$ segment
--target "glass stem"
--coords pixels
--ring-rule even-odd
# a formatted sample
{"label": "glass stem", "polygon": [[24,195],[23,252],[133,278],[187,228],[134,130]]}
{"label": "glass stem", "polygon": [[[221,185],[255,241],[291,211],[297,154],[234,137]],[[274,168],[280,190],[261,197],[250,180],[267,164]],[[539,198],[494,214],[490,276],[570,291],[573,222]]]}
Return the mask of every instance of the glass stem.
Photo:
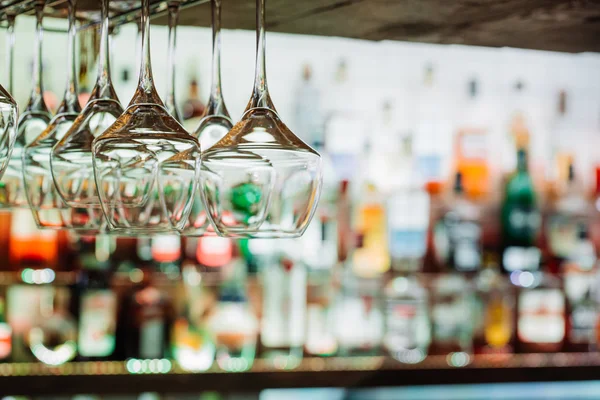
{"label": "glass stem", "polygon": [[36,25],[35,46],[33,62],[33,85],[26,111],[30,111],[49,112],[43,97],[43,86],[42,53],[43,31],[43,27],[42,23],[43,19],[44,0],[37,0],[35,4]]}
{"label": "glass stem", "polygon": [[176,58],[176,28],[178,23],[179,13],[179,1],[170,1],[168,4],[168,45],[167,66],[167,85],[165,106],[172,116],[179,122],[181,122],[181,117],[178,111],[175,98],[175,80]]}
{"label": "glass stem", "polygon": [[164,107],[164,105],[160,99],[154,85],[151,64],[150,39],[150,0],[142,0],[141,21],[142,33],[141,62],[138,86],[137,90],[132,99],[129,105],[138,104],[157,104]]}
{"label": "glass stem", "polygon": [[6,16],[8,21],[7,38],[7,54],[8,88],[9,93],[13,94],[14,74],[14,56],[15,34],[15,21],[16,17],[13,13]]}
{"label": "glass stem", "polygon": [[221,66],[220,68],[221,52],[221,0],[211,0],[213,45],[212,50],[212,84],[210,96],[206,110],[205,115],[218,115],[230,118],[228,111],[225,105],[222,93],[221,78]]}
{"label": "glass stem", "polygon": [[249,103],[246,108],[246,111],[252,108],[261,107],[266,108],[275,109],[268,92],[266,77],[266,62],[265,51],[266,47],[265,38],[266,34],[265,21],[265,0],[257,0],[256,6],[257,32],[257,46],[255,72],[254,89]]}
{"label": "glass stem", "polygon": [[110,73],[110,68],[109,19],[108,6],[109,0],[101,0],[101,11],[100,44],[98,60],[98,74],[95,86],[90,96],[90,100],[103,98],[106,99],[112,99],[118,101],[118,98],[112,84]]}
{"label": "glass stem", "polygon": [[57,113],[79,113],[81,110],[78,99],[77,69],[75,53],[76,30],[76,21],[75,16],[77,0],[68,0],[68,36],[67,59],[67,74],[66,87],[62,103],[61,104]]}

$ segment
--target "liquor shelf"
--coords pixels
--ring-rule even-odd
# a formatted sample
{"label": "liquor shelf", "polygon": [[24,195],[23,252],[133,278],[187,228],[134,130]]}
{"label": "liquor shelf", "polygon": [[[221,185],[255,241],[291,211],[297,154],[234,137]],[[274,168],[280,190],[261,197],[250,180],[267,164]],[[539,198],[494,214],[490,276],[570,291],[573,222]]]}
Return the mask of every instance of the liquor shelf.
{"label": "liquor shelf", "polygon": [[[307,0],[299,2],[288,0],[268,1],[268,30],[276,32],[345,37],[372,40],[397,40],[428,43],[459,44],[499,47],[503,46],[569,52],[600,51],[600,3],[587,1],[513,0],[501,2],[475,2],[468,0],[460,0],[449,2],[442,0],[426,0],[415,2],[390,2],[366,0]],[[255,29],[254,0],[225,2],[223,6],[223,27],[230,29]],[[180,25],[210,26],[210,10],[206,0],[182,0],[183,11],[180,17]],[[139,2],[127,0],[111,1],[111,18],[116,25],[132,22],[139,16]],[[8,9],[21,13],[31,13],[33,0],[13,0],[0,5],[0,21]],[[79,19],[95,22],[98,18],[95,10],[100,6],[97,0],[81,0],[79,6]],[[167,1],[155,1],[153,5],[154,23],[166,24]],[[51,16],[67,16],[63,9],[66,0],[48,1],[47,13]]]}
{"label": "liquor shelf", "polygon": [[214,366],[205,373],[190,373],[183,370],[174,362],[166,360],[131,360],[124,362],[75,362],[56,367],[30,363],[0,364],[0,387],[3,395],[39,395],[88,393],[99,394],[123,394],[136,393],[140,390],[163,393],[190,393],[206,391],[235,392],[256,392],[268,388],[331,387],[342,388],[450,384],[577,381],[599,379],[600,355],[591,353],[557,353],[553,354],[485,355],[474,356],[473,361],[465,367],[450,366],[450,359],[444,356],[431,356],[422,362],[414,365],[402,364],[385,357],[307,358],[293,371],[276,370],[266,360],[256,360],[250,371],[239,373],[227,373]]}

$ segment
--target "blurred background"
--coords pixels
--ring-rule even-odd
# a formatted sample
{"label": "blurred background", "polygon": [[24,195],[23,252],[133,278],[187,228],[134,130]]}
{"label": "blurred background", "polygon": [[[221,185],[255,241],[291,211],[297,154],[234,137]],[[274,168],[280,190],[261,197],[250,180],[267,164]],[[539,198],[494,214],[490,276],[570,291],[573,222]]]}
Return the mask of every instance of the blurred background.
{"label": "blurred background", "polygon": [[[160,399],[539,399],[600,397],[597,379],[600,287],[597,263],[600,235],[600,55],[593,53],[574,54],[514,49],[362,40],[268,33],[269,87],[278,111],[294,132],[323,154],[325,181],[318,211],[304,237],[292,240],[235,240],[220,238],[78,236],[69,232],[38,231],[28,209],[0,213],[0,395],[29,395],[55,398]],[[176,93],[188,130],[194,130],[204,109],[210,85],[211,29],[181,26],[178,30]],[[223,93],[234,121],[241,115],[253,83],[255,32],[225,29],[222,40]],[[111,69],[118,96],[125,105],[135,90],[138,71],[136,60],[137,26],[129,23],[112,34]],[[16,26],[14,97],[24,109],[30,88],[34,17],[19,16]],[[46,104],[57,108],[64,85],[65,33],[46,32],[43,62]],[[85,103],[94,81],[98,31],[88,29],[78,35],[81,101]],[[166,87],[167,28],[152,26],[153,73],[159,89]],[[45,18],[45,28],[66,29],[65,20]],[[519,382],[588,380],[540,385]]]}

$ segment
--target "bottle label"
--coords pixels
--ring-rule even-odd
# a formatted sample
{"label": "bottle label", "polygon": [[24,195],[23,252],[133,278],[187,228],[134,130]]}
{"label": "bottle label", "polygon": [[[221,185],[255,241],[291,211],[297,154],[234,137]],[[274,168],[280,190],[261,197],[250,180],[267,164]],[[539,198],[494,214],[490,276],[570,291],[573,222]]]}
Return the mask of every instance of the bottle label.
{"label": "bottle label", "polygon": [[558,289],[535,289],[522,292],[519,297],[519,306],[518,331],[519,338],[522,342],[533,343],[559,343],[564,339],[565,333],[565,302],[562,292]]}
{"label": "bottle label", "polygon": [[577,232],[578,234],[578,226],[575,220],[561,216],[555,216],[549,220],[549,245],[553,255],[563,258],[567,258],[573,254],[578,241]]}
{"label": "bottle label", "polygon": [[4,360],[10,356],[12,351],[12,329],[8,323],[0,323],[0,360]]}
{"label": "bottle label", "polygon": [[140,357],[146,359],[154,359],[163,357],[164,337],[164,327],[165,321],[161,318],[152,318],[144,321],[140,327]]}
{"label": "bottle label", "polygon": [[390,299],[387,303],[387,329],[385,337],[385,345],[391,352],[403,349],[412,349],[427,345],[429,335],[426,329],[426,312],[424,302],[413,300],[406,300]]}
{"label": "bottle label", "polygon": [[539,248],[535,247],[509,247],[504,251],[503,258],[503,264],[505,269],[510,272],[515,271],[534,271],[539,269],[541,256],[541,252]]}
{"label": "bottle label", "polygon": [[469,324],[465,310],[465,304],[461,301],[455,301],[451,302],[443,302],[435,304],[432,311],[432,315],[434,330],[434,340],[442,342],[447,342],[460,341],[464,335],[465,329]]}
{"label": "bottle label", "polygon": [[541,216],[538,210],[524,207],[513,207],[508,214],[508,232],[509,239],[517,240],[519,241],[533,243],[541,224]]}
{"label": "bottle label", "polygon": [[219,267],[228,263],[232,257],[232,243],[231,239],[220,237],[208,237],[199,238],[198,245],[196,254],[196,258],[199,263],[208,267]]}
{"label": "bottle label", "polygon": [[436,246],[436,252],[442,261],[448,264],[456,270],[465,272],[474,271],[478,269],[481,263],[481,228],[477,223],[458,219],[453,213],[449,213],[443,219],[442,223],[437,224],[434,234],[434,238]]}
{"label": "bottle label", "polygon": [[114,351],[115,345],[116,303],[116,296],[111,290],[98,290],[96,291],[87,291],[83,296],[81,302],[81,309],[80,324],[78,342],[78,348],[81,355],[85,357],[105,357],[110,355]]}
{"label": "bottle label", "polygon": [[430,201],[429,196],[425,191],[416,190],[396,193],[389,201],[387,207],[388,230],[390,245],[390,252],[393,257],[398,259],[407,258],[411,258],[420,259],[425,255],[427,243],[427,231],[429,224],[429,207]]}
{"label": "bottle label", "polygon": [[373,299],[369,298],[350,297],[346,297],[336,306],[336,320],[334,324],[339,345],[349,349],[370,349],[380,344],[383,338],[383,330],[384,326],[383,315],[380,308],[372,306]]}

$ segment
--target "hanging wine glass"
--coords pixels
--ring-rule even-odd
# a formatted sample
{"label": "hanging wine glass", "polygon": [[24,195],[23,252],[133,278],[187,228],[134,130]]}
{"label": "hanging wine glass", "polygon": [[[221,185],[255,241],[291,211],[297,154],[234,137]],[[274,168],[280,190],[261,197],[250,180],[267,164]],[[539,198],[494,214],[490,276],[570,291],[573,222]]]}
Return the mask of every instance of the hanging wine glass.
{"label": "hanging wine glass", "polygon": [[[8,76],[8,92],[0,84],[0,179],[1,179],[9,161],[15,141],[17,132],[18,110],[17,104],[10,94],[12,91],[12,67],[14,40],[14,23],[15,19],[14,15],[8,15],[8,30],[7,34],[8,50],[7,64]],[[2,181],[0,184],[0,205],[7,200],[2,198],[4,193]]]}
{"label": "hanging wine glass", "polygon": [[[149,0],[142,0],[142,59],[138,87],[127,109],[112,126],[93,142],[94,170],[102,207],[110,229],[118,232],[137,233],[149,233],[170,231],[174,229],[181,229],[189,215],[199,170],[199,143],[166,110],[155,88],[151,69],[150,42]],[[194,149],[178,162],[169,162],[169,168],[160,168],[161,163],[179,153]]]}
{"label": "hanging wine glass", "polygon": [[175,92],[175,80],[176,58],[176,31],[178,22],[180,5],[179,0],[171,0],[168,4],[168,41],[167,64],[167,87],[165,99],[165,108],[175,120],[181,124],[182,120],[179,110],[176,103]]}
{"label": "hanging wine glass", "polygon": [[92,141],[106,130],[121,114],[123,110],[113,86],[110,74],[110,61],[108,0],[101,0],[101,8],[100,47],[98,61],[98,74],[96,82],[86,106],[62,138],[54,145],[50,157],[52,176],[58,193],[65,203],[72,209],[68,219],[70,228],[91,233],[104,229],[105,223],[101,208],[93,172],[92,149]]}
{"label": "hanging wine glass", "polygon": [[311,219],[318,202],[322,180],[320,155],[291,132],[280,119],[270,98],[267,88],[265,68],[265,0],[257,0],[257,50],[254,89],[249,103],[242,118],[226,136],[202,154],[201,184],[208,214],[218,234],[226,236],[267,238],[272,237],[296,237],[302,235]]}
{"label": "hanging wine glass", "polygon": [[[205,150],[209,148],[219,140],[224,137],[233,126],[222,95],[220,67],[221,13],[221,0],[211,0],[213,39],[212,70],[212,85],[209,100],[204,115],[193,135],[199,139],[201,148]],[[198,188],[194,197],[192,208],[188,220],[180,233],[187,236],[201,236],[207,233],[207,228],[210,232],[210,224],[206,214],[201,195],[201,189]],[[190,158],[188,152],[177,155],[161,164],[163,168],[169,168],[171,162],[179,163],[181,158]]]}
{"label": "hanging wine glass", "polygon": [[23,182],[27,199],[37,226],[43,228],[60,228],[71,227],[71,212],[57,192],[52,177],[50,165],[50,154],[54,146],[65,134],[72,125],[81,111],[78,99],[77,78],[77,70],[75,58],[75,47],[76,25],[75,20],[76,0],[67,1],[68,9],[68,21],[67,74],[66,87],[63,99],[55,116],[45,130],[24,149],[23,156]]}
{"label": "hanging wine glass", "polygon": [[42,69],[43,9],[45,4],[44,0],[36,0],[35,4],[36,24],[36,30],[33,63],[33,85],[28,104],[25,110],[20,116],[17,128],[16,140],[6,169],[0,185],[0,207],[10,208],[17,207],[24,207],[28,206],[23,185],[23,168],[22,157],[24,147],[30,143],[46,129],[51,119],[51,115],[43,98],[43,88]]}

